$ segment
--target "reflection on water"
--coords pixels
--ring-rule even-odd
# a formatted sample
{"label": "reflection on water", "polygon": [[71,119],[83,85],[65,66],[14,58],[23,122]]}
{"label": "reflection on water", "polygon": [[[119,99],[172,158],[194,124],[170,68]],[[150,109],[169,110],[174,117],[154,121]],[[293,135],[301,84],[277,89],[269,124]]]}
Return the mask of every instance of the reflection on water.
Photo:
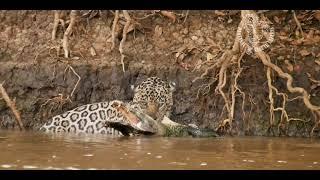
{"label": "reflection on water", "polygon": [[175,138],[153,137],[108,137],[100,135],[61,135],[45,134],[38,132],[14,132],[1,130],[0,135],[0,169],[68,169],[72,170],[83,169],[89,169],[93,170],[98,169],[320,169],[320,139],[284,138],[248,137],[220,138]]}

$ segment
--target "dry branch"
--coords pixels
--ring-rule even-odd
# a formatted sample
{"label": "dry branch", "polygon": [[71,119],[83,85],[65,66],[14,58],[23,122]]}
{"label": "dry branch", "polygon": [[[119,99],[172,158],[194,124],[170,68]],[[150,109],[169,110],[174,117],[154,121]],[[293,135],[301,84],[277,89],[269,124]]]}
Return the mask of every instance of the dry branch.
{"label": "dry branch", "polygon": [[14,102],[11,100],[3,86],[3,82],[1,85],[0,83],[0,92],[7,105],[11,110],[13,113],[18,124],[21,131],[25,129],[24,128],[23,124],[21,120],[20,112],[17,110],[15,102]]}

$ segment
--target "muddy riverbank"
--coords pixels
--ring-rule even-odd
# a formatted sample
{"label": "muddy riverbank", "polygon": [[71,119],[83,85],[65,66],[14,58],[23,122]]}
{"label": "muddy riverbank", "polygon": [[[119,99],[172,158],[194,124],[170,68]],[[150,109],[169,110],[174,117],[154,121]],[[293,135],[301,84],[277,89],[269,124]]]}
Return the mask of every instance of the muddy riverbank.
{"label": "muddy riverbank", "polygon": [[[111,36],[114,14],[110,11],[103,11],[100,15],[91,19],[85,18],[77,22],[70,40],[71,57],[67,59],[63,57],[63,51],[60,46],[64,28],[58,27],[57,40],[52,41],[51,36],[53,25],[53,11],[0,11],[0,82],[4,81],[4,86],[9,94],[15,101],[27,129],[35,129],[50,117],[80,105],[89,103],[116,99],[123,100],[132,100],[132,92],[129,85],[138,83],[150,76],[157,76],[166,80],[176,81],[177,89],[174,95],[174,106],[171,119],[183,124],[194,123],[202,127],[217,128],[223,119],[221,115],[224,105],[222,97],[214,92],[217,82],[206,88],[202,88],[207,84],[212,81],[212,77],[193,82],[195,78],[200,76],[206,69],[205,65],[199,66],[206,61],[213,61],[226,49],[230,49],[233,43],[237,26],[240,21],[239,12],[233,11],[223,14],[213,11],[189,11],[186,17],[186,11],[175,11],[175,21],[159,13],[143,19],[150,12],[146,11],[138,11],[130,13],[135,23],[135,28],[128,33],[127,40],[124,46],[126,57],[124,61],[125,72],[123,72],[120,60],[119,43],[122,37],[121,30],[125,24],[121,16],[116,36],[116,48],[111,51]],[[246,94],[245,104],[242,112],[242,99],[237,96],[233,135],[268,135],[275,136],[282,135],[307,137],[313,125],[313,116],[299,99],[286,104],[286,108],[291,117],[297,117],[307,122],[294,121],[278,127],[279,117],[276,117],[276,125],[269,130],[269,119],[268,88],[264,64],[249,56],[244,58],[242,75],[239,79],[239,85]],[[303,11],[297,13],[303,25],[305,34],[315,42],[299,42],[299,38],[294,36],[296,32],[296,25],[294,20],[287,12],[277,11],[266,12],[266,17],[275,24],[276,39],[269,53],[274,62],[294,77],[294,85],[305,88],[310,94],[311,101],[320,106],[320,92],[319,87],[320,67],[318,63],[320,55],[319,45],[320,33],[317,29],[319,22],[316,18],[305,20]],[[0,126],[4,129],[12,129],[17,128],[13,115],[3,100],[0,100]],[[274,84],[280,91],[288,93],[290,98],[297,97],[286,90],[285,81],[279,78],[274,78]],[[280,107],[281,98],[274,103]]]}

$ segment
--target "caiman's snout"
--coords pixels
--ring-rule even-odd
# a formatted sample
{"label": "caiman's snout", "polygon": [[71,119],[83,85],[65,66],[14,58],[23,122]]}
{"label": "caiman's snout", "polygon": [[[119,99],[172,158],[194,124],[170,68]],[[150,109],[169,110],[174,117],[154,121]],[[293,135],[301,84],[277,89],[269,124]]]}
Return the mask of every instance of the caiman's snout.
{"label": "caiman's snout", "polygon": [[122,113],[122,114],[132,127],[133,127],[138,130],[147,132],[156,133],[157,131],[156,121],[149,116],[137,110],[131,109],[133,108],[128,108],[122,103],[116,103],[116,102],[111,105],[120,112]]}
{"label": "caiman's snout", "polygon": [[158,132],[157,131],[157,129],[148,122],[144,121],[143,123],[143,120],[136,124],[136,126],[138,127],[136,128],[142,131],[154,133]]}

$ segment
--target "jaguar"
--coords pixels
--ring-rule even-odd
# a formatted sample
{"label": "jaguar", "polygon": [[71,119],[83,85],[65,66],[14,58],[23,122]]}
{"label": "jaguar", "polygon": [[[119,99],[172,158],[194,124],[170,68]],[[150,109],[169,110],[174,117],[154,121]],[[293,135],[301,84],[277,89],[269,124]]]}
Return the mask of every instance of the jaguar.
{"label": "jaguar", "polygon": [[125,104],[129,107],[140,111],[149,115],[155,119],[162,119],[165,115],[169,117],[173,103],[172,94],[175,89],[175,82],[166,82],[157,77],[149,77],[135,88],[134,89],[134,97],[132,101],[124,102],[118,100],[93,103],[80,106],[56,116],[50,119],[40,127],[40,131],[57,133],[62,132],[70,132],[82,134],[108,134],[114,136],[120,136],[129,135],[134,130],[130,127],[134,126],[129,123],[117,109],[112,106],[112,104]]}
{"label": "jaguar", "polygon": [[149,77],[138,85],[137,87],[131,86],[134,92],[133,103],[138,104],[141,109],[143,113],[145,113],[154,119],[161,122],[166,115],[169,119],[172,111],[173,101],[173,94],[176,89],[176,83],[172,81],[165,81],[157,77]]}

